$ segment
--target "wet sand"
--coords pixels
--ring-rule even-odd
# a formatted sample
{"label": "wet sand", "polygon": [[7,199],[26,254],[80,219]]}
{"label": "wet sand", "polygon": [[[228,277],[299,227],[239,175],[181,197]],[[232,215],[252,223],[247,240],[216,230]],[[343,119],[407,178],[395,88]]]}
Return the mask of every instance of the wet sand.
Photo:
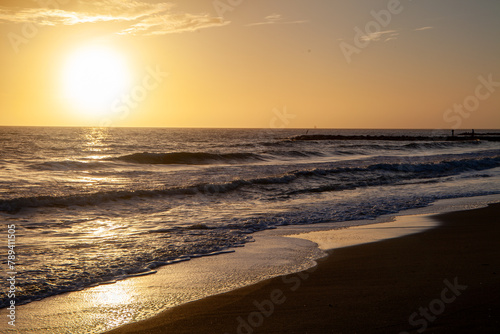
{"label": "wet sand", "polygon": [[431,230],[394,239],[332,250],[327,258],[320,260],[318,266],[308,271],[271,279],[257,284],[176,307],[147,320],[121,327],[108,333],[302,333],[422,333],[498,333],[500,326],[500,203],[485,208],[451,213],[435,216],[442,224]]}

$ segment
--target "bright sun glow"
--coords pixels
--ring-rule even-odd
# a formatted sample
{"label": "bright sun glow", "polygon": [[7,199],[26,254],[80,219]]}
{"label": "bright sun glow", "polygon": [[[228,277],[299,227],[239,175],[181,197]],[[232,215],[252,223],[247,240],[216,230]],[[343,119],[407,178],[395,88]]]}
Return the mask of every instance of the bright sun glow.
{"label": "bright sun glow", "polygon": [[90,116],[102,115],[110,110],[113,102],[123,94],[129,85],[130,78],[129,71],[123,56],[113,50],[103,47],[91,47],[78,50],[70,56],[63,69],[63,81],[65,96],[69,101],[71,107],[77,109],[79,113],[83,113]]}

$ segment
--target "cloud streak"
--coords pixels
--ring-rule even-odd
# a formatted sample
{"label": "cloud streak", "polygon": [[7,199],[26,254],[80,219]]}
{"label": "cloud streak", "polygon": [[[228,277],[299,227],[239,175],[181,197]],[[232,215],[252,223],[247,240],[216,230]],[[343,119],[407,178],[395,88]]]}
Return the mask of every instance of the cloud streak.
{"label": "cloud streak", "polygon": [[362,36],[361,39],[362,40],[366,42],[379,41],[383,39],[385,40],[383,41],[396,40],[399,35],[398,31],[392,30],[386,30],[388,31],[383,31],[375,32]]}
{"label": "cloud streak", "polygon": [[[361,39],[362,41],[369,42],[383,41],[386,42],[393,40],[397,40],[400,36],[401,33],[395,30],[385,30],[387,31],[382,31],[370,33],[362,36]],[[433,27],[428,26],[424,26],[426,27],[417,28],[412,31],[423,31],[433,29]]]}
{"label": "cloud streak", "polygon": [[281,14],[271,14],[273,15],[266,16],[264,21],[260,22],[252,23],[246,25],[249,26],[257,26],[261,25],[278,24],[301,24],[309,22],[305,20],[291,21],[285,21],[282,16]]}
{"label": "cloud streak", "polygon": [[414,29],[414,31],[422,31],[432,29],[434,28],[430,26],[424,26],[426,27],[422,27]]}
{"label": "cloud streak", "polygon": [[47,26],[69,26],[88,23],[101,23],[105,22],[120,23],[122,28],[117,34],[142,35],[159,35],[182,32],[226,25],[230,23],[219,17],[214,17],[207,14],[195,14],[175,12],[173,3],[147,3],[140,1],[127,0],[123,1],[111,0],[101,0],[89,2],[79,1],[77,10],[38,8],[9,8],[0,6],[0,23],[26,23]]}

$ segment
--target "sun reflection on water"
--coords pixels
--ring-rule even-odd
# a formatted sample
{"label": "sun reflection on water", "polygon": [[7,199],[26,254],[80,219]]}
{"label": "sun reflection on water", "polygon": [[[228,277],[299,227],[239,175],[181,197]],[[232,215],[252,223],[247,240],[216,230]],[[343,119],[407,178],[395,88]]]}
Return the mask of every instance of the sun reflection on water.
{"label": "sun reflection on water", "polygon": [[125,305],[129,303],[131,298],[130,294],[128,290],[124,288],[122,284],[109,284],[96,288],[94,296],[94,301],[96,304],[96,308],[99,305],[108,307],[112,305]]}
{"label": "sun reflection on water", "polygon": [[110,136],[109,129],[107,128],[89,128],[83,130],[85,131],[82,135],[83,146],[85,151],[97,152],[101,152],[109,150],[107,146],[106,141]]}
{"label": "sun reflection on water", "polygon": [[114,238],[118,237],[119,233],[117,230],[123,229],[126,226],[121,223],[109,220],[97,220],[93,222],[93,226],[89,229],[87,233],[90,238]]}
{"label": "sun reflection on water", "polygon": [[92,293],[89,294],[89,301],[95,310],[100,310],[103,311],[94,314],[103,328],[104,329],[108,329],[128,323],[133,320],[137,311],[133,306],[135,298],[133,297],[134,293],[127,284],[123,284],[122,281],[114,284],[108,284],[96,287],[91,289]]}

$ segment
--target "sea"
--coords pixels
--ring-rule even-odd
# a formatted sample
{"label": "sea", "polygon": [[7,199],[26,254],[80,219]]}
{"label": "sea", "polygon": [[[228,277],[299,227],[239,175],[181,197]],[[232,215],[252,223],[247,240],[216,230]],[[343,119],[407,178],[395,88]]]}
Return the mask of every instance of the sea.
{"label": "sea", "polygon": [[[6,282],[8,265],[7,230],[15,230],[16,305],[140,275],[154,274],[157,268],[198,257],[229,252],[252,241],[255,232],[287,225],[307,225],[328,222],[362,221],[367,224],[380,216],[429,205],[442,199],[500,194],[500,142],[479,140],[457,141],[434,140],[435,135],[448,136],[450,131],[423,130],[215,129],[156,128],[0,127],[0,216],[4,241],[0,250],[1,280]],[[296,136],[305,135],[428,136],[429,140],[413,141],[409,140],[389,141],[369,137],[365,140],[292,140]],[[0,291],[0,308],[9,306],[8,290]]]}

